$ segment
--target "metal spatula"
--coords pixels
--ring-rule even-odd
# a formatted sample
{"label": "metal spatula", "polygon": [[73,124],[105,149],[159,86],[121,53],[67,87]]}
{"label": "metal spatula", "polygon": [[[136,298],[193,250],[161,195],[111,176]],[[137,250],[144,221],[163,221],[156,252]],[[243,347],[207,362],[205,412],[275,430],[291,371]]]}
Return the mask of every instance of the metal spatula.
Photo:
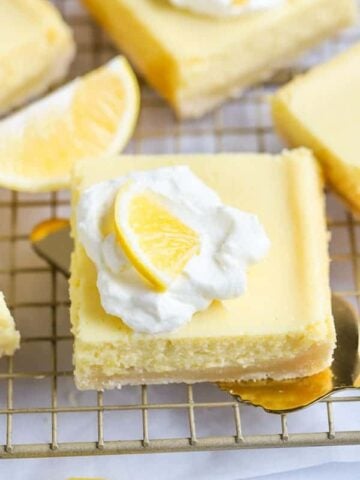
{"label": "metal spatula", "polygon": [[[359,319],[350,305],[339,297],[334,295],[332,299],[332,306],[337,337],[337,345],[333,362],[330,368],[314,376],[300,379],[281,381],[270,380],[251,382],[219,382],[218,386],[240,400],[251,405],[258,406],[271,413],[284,413],[299,410],[316,402],[340,390],[360,387],[359,327]],[[70,268],[70,260],[73,244],[70,234],[69,221],[62,219],[52,219],[39,224],[32,232],[30,239],[34,249],[41,257],[68,277]]]}
{"label": "metal spatula", "polygon": [[73,248],[73,242],[70,235],[70,225],[68,219],[50,219],[38,224],[33,230],[30,236],[30,239],[32,246],[37,254],[62,273],[68,278],[70,275],[70,261]]}
{"label": "metal spatula", "polygon": [[218,382],[219,387],[233,395],[244,402],[255,406],[259,406],[271,413],[284,413],[299,410],[324,398],[337,391],[347,389],[360,387],[359,327],[359,320],[353,308],[340,297],[333,295],[332,300],[332,308],[335,321],[335,326],[337,338],[337,345],[334,355],[334,359],[330,368],[313,376],[300,379],[277,381],[270,380],[253,382]]}

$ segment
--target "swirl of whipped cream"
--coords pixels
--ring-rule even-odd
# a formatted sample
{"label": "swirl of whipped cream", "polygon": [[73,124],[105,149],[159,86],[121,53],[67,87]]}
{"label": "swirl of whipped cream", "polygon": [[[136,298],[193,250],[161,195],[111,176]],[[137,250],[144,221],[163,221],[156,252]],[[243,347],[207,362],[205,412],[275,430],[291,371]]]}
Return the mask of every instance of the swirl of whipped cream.
{"label": "swirl of whipped cream", "polygon": [[[270,243],[266,234],[256,216],[222,204],[217,194],[207,186],[185,166],[175,166],[134,173],[94,185],[82,193],[77,210],[77,227],[80,241],[97,268],[97,286],[103,308],[108,313],[118,317],[135,331],[154,334],[174,330],[189,321],[195,312],[206,309],[212,301],[237,297],[244,293],[246,286],[246,270],[248,266],[258,261],[267,253]],[[127,258],[117,241],[115,232],[104,235],[102,227],[105,216],[110,211],[119,187],[130,180],[161,196],[167,208],[200,235],[200,253],[189,260],[181,274],[176,277],[165,292],[159,292],[149,287]]]}
{"label": "swirl of whipped cream", "polygon": [[171,3],[177,7],[186,9],[194,12],[211,16],[230,16],[239,15],[253,11],[275,8],[284,4],[286,0],[170,0]]}

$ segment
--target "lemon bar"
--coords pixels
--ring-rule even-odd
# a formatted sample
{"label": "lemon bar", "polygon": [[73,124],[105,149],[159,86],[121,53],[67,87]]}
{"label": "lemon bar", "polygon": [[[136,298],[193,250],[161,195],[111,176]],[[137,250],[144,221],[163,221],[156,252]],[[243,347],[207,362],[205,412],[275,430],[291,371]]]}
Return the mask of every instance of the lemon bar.
{"label": "lemon bar", "polygon": [[[326,369],[331,362],[335,341],[334,327],[330,304],[328,242],[325,220],[321,177],[315,159],[307,149],[299,149],[276,156],[256,154],[233,154],[177,156],[127,156],[107,158],[104,162],[81,163],[76,166],[73,177],[73,210],[72,229],[75,242],[75,249],[72,257],[70,286],[72,327],[75,338],[74,352],[75,378],[79,389],[97,389],[112,388],[127,384],[212,381],[219,380],[275,378],[279,379],[307,376]],[[271,245],[268,255],[249,271],[247,292],[236,299],[213,302],[209,308],[195,314],[188,323],[170,333],[152,334],[135,332],[118,318],[107,314],[102,308],[96,283],[96,270],[79,240],[76,224],[76,206],[83,191],[94,184],[133,172],[183,164],[215,191],[226,204],[257,215],[268,235]]]}
{"label": "lemon bar", "polygon": [[313,149],[322,164],[327,178],[337,192],[355,209],[360,210],[360,138],[359,134],[360,116],[360,43],[328,62],[315,68],[308,73],[297,78],[281,89],[272,99],[273,118],[278,131],[290,145],[297,146],[303,145]]}
{"label": "lemon bar", "polygon": [[12,355],[19,347],[20,337],[19,333],[15,329],[15,324],[13,319],[9,311],[5,302],[4,296],[2,292],[0,292],[0,357],[4,355]]}
{"label": "lemon bar", "polygon": [[168,100],[180,117],[199,117],[229,97],[239,93],[247,87],[270,76],[278,67],[315,44],[353,22],[355,18],[355,4],[353,0],[286,0],[282,6],[229,18],[215,18],[195,14],[175,7],[167,1],[137,0],[81,0],[155,89]]}
{"label": "lemon bar", "polygon": [[13,108],[42,93],[55,83],[59,82],[66,74],[74,55],[75,49],[72,34],[53,5],[47,0],[0,0],[0,7],[0,115]]}

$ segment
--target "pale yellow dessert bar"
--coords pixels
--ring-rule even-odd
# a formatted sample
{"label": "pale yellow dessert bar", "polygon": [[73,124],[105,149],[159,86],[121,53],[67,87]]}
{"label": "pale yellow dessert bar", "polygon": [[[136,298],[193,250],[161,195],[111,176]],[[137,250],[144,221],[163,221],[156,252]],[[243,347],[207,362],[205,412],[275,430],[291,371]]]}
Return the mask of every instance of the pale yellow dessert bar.
{"label": "pale yellow dessert bar", "polygon": [[150,83],[174,108],[180,117],[199,117],[229,97],[240,93],[247,87],[268,77],[280,66],[312,46],[352,23],[355,18],[355,0],[289,0],[281,7],[230,18],[214,18],[198,15],[175,7],[165,0],[81,0]]}
{"label": "pale yellow dessert bar", "polygon": [[4,296],[2,292],[0,292],[0,357],[4,355],[13,355],[14,351],[19,348],[20,336],[19,332],[15,328],[15,324],[13,319],[9,311],[5,302]]}
{"label": "pale yellow dessert bar", "polygon": [[[81,389],[111,388],[127,384],[212,381],[219,380],[275,378],[280,379],[306,376],[321,371],[330,365],[335,343],[334,328],[330,302],[328,242],[324,212],[323,185],[316,161],[308,150],[300,149],[276,156],[256,154],[233,154],[174,156],[127,156],[107,158],[102,162],[82,163],[76,167],[73,179],[73,233],[75,244],[71,268],[71,321],[75,338],[74,355],[76,385]],[[218,193],[224,203],[257,215],[272,244],[267,257],[250,269],[246,294],[238,298],[214,303],[206,310],[195,314],[190,322],[171,333],[153,335],[134,332],[119,319],[105,313],[100,303],[96,282],[96,270],[79,241],[76,229],[76,207],[81,191],[96,183],[133,172],[175,165],[187,165],[204,182]]]}
{"label": "pale yellow dessert bar", "polygon": [[75,52],[74,42],[71,31],[62,19],[55,7],[47,0],[0,0],[0,115],[47,90],[50,86],[60,81],[66,74]]}
{"label": "pale yellow dessert bar", "polygon": [[308,73],[297,78],[281,89],[272,99],[273,118],[278,131],[290,145],[295,146],[303,145],[313,149],[321,162],[327,178],[334,188],[353,208],[360,210],[360,53],[360,43],[330,61],[313,69]]}

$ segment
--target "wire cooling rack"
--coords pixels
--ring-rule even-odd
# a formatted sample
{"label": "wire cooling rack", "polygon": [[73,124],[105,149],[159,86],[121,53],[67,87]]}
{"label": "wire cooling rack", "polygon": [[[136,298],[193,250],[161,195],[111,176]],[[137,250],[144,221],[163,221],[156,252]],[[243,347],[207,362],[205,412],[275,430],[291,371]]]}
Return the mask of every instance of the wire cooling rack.
{"label": "wire cooling rack", "polygon": [[[360,444],[360,396],[353,391],[334,396],[302,412],[279,416],[267,414],[261,410],[241,404],[211,384],[128,387],[112,392],[77,392],[73,382],[71,360],[72,339],[69,328],[67,281],[57,272],[48,266],[31,251],[27,236],[36,223],[52,216],[67,216],[69,212],[69,195],[67,191],[52,194],[30,195],[0,190],[0,289],[4,290],[22,334],[22,347],[14,357],[0,360],[0,457],[9,458],[200,450]],[[359,28],[355,28],[314,51],[296,64],[284,69],[271,81],[249,91],[240,99],[236,99],[199,121],[175,122],[169,107],[146,86],[142,84],[142,111],[135,135],[127,150],[132,153],[245,151],[278,152],[282,147],[272,128],[266,96],[296,73],[342,50],[360,38]],[[328,203],[329,227],[332,233],[331,251],[332,259],[331,278],[333,291],[341,295],[358,307],[360,292],[360,223],[329,192]],[[57,4],[74,30],[78,47],[78,54],[71,76],[83,73],[103,63],[114,55],[115,51],[104,34],[92,22],[76,0],[57,0]],[[348,412],[345,424],[341,410]]]}

